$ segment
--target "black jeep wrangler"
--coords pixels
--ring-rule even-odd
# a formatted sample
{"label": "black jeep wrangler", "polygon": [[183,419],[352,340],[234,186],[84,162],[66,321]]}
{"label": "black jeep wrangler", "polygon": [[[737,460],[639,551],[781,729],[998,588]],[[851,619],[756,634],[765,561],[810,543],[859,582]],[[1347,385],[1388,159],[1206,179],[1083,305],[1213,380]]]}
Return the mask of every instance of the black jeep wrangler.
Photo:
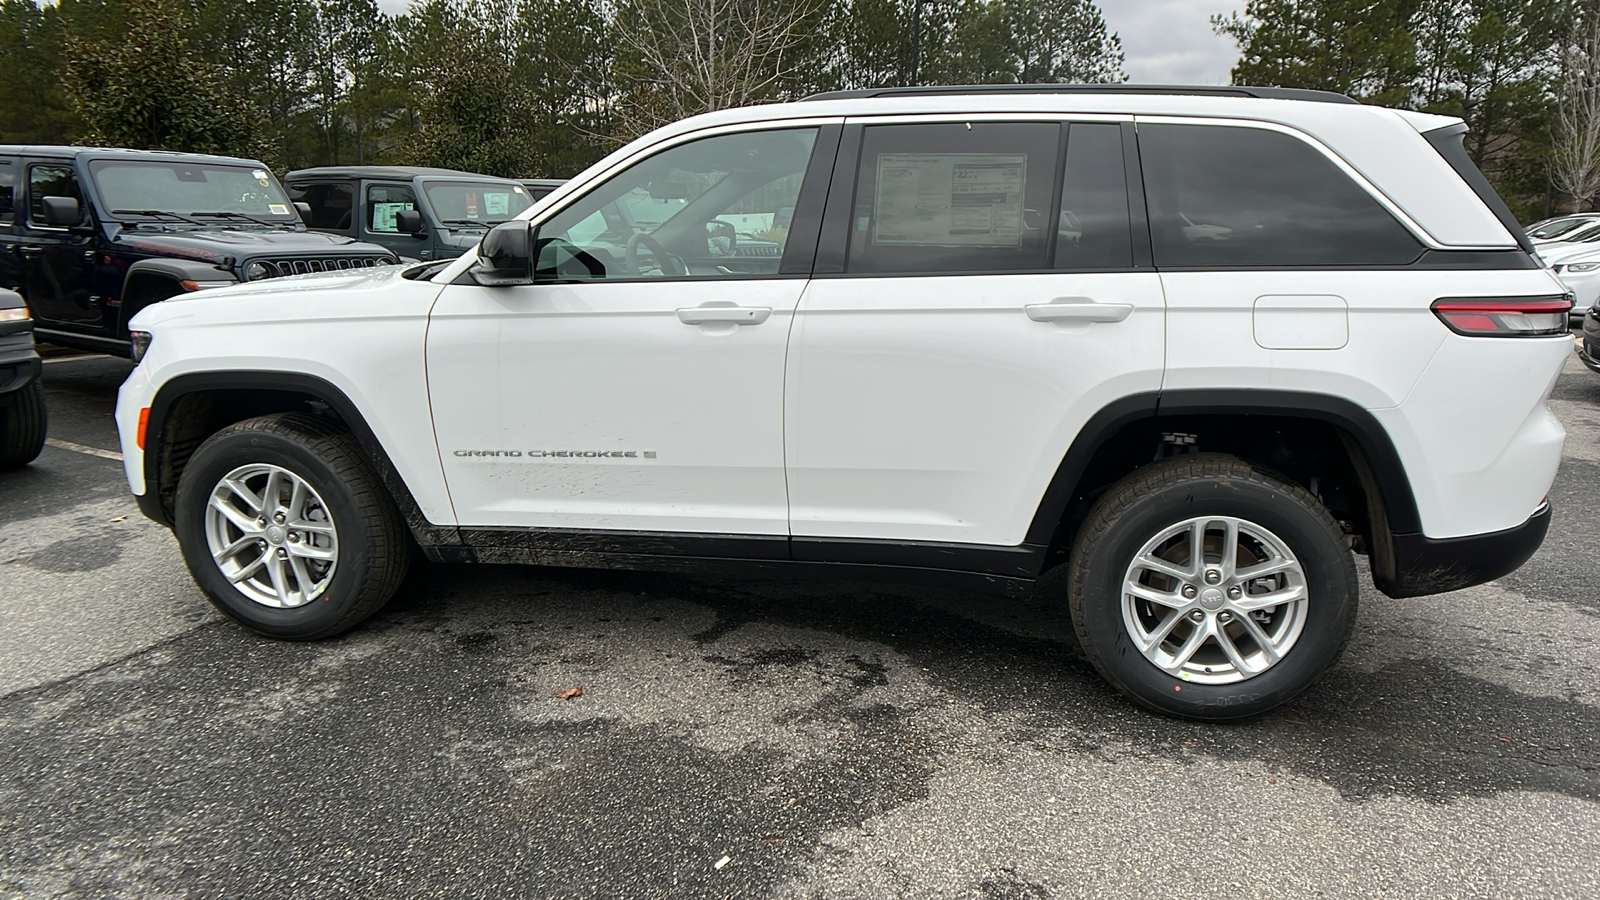
{"label": "black jeep wrangler", "polygon": [[32,309],[39,338],[55,344],[128,356],[128,320],[144,306],[188,291],[287,275],[392,264],[399,259],[387,249],[340,236],[309,232],[273,174],[259,161],[193,154],[94,148],[0,146],[0,287],[20,291]]}
{"label": "black jeep wrangler", "polygon": [[0,290],[0,471],[24,466],[38,456],[45,444],[47,423],[44,393],[38,380],[41,370],[41,363],[31,336],[33,324],[27,307],[20,296],[10,290]]}

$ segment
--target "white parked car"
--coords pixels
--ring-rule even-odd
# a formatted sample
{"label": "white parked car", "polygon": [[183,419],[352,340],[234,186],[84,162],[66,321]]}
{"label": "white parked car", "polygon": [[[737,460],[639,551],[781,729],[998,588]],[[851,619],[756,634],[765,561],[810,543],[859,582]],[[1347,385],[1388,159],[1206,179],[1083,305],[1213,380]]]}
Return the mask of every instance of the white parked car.
{"label": "white parked car", "polygon": [[[219,608],[252,630],[292,640],[334,636],[373,614],[396,592],[415,544],[433,561],[618,567],[746,574],[910,579],[1005,594],[1025,593],[1044,570],[1068,566],[1070,611],[1087,658],[1124,694],[1152,710],[1213,721],[1258,714],[1301,694],[1334,664],[1355,623],[1359,553],[1380,590],[1402,598],[1463,588],[1516,570],[1542,543],[1564,434],[1545,401],[1568,352],[1568,295],[1462,149],[1460,119],[1360,105],[1338,95],[1279,89],[1031,86],[865,90],[703,115],[660,129],[618,150],[453,261],[247,284],[178,297],[138,314],[139,362],[120,392],[117,415],[129,484],[147,515],[172,526],[195,579]],[[627,213],[637,196],[671,208],[653,219]],[[736,215],[775,223],[748,236],[721,217]]]}
{"label": "white parked car", "polygon": [[1574,296],[1573,320],[1577,321],[1600,300],[1600,246],[1593,246],[1585,252],[1567,257],[1552,265],[1552,270]]}
{"label": "white parked car", "polygon": [[1542,220],[1526,227],[1526,232],[1535,242],[1561,240],[1564,235],[1600,221],[1600,213],[1581,213]]}

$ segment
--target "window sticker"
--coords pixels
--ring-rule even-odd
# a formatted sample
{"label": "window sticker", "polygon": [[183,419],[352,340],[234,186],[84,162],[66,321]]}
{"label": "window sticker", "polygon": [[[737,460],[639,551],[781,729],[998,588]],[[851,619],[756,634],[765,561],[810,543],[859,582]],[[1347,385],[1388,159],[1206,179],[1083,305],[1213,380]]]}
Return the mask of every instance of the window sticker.
{"label": "window sticker", "polygon": [[270,214],[277,215],[286,215],[290,212],[288,206],[284,204],[270,203],[268,207]]}
{"label": "window sticker", "polygon": [[503,216],[509,213],[510,195],[505,193],[485,193],[484,201],[485,214],[491,216]]}
{"label": "window sticker", "polygon": [[252,175],[261,185],[266,186],[270,184],[270,176],[268,172],[264,170],[256,169],[258,170],[253,170]]}
{"label": "window sticker", "polygon": [[1027,158],[1025,154],[946,154],[942,155],[878,154],[873,242],[884,245],[940,245],[1020,247]]}
{"label": "window sticker", "polygon": [[413,204],[409,202],[373,202],[372,230],[380,232],[398,232],[397,215],[399,211],[413,209]]}

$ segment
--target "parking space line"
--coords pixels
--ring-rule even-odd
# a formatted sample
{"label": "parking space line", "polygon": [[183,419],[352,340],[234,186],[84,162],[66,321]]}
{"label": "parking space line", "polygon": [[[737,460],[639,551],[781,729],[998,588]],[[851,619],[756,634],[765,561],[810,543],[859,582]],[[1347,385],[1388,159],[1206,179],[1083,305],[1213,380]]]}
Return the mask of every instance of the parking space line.
{"label": "parking space line", "polygon": [[42,363],[47,364],[76,361],[101,358],[109,358],[104,354],[89,353],[69,356],[53,357],[49,357],[42,359]]}
{"label": "parking space line", "polygon": [[117,461],[122,461],[124,456],[120,453],[51,438],[46,440],[46,444],[56,448]]}

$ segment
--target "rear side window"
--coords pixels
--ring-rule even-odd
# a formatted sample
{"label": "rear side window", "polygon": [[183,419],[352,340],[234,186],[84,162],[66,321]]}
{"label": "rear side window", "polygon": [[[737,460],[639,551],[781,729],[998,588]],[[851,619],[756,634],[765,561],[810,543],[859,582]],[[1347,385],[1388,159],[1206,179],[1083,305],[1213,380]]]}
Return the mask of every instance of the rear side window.
{"label": "rear side window", "polygon": [[291,184],[289,193],[293,201],[306,203],[310,208],[307,224],[309,228],[325,231],[336,231],[348,233],[354,231],[355,193],[350,185],[338,183]]}
{"label": "rear side window", "polygon": [[1045,270],[1060,230],[1053,224],[1063,128],[1056,123],[965,123],[872,126],[864,129],[846,271],[852,273],[1005,272]]}
{"label": "rear side window", "polygon": [[9,223],[13,221],[14,217],[15,167],[10,160],[0,160],[0,223]]}
{"label": "rear side window", "polygon": [[375,185],[368,187],[366,221],[368,230],[373,233],[398,234],[400,230],[397,221],[397,214],[401,211],[416,209],[416,196],[410,187],[398,185]]}
{"label": "rear side window", "polygon": [[1321,152],[1294,136],[1258,128],[1194,125],[1139,125],[1138,136],[1149,210],[1155,264],[1159,267],[1258,267],[1399,265],[1416,260],[1424,248],[1380,203]]}

